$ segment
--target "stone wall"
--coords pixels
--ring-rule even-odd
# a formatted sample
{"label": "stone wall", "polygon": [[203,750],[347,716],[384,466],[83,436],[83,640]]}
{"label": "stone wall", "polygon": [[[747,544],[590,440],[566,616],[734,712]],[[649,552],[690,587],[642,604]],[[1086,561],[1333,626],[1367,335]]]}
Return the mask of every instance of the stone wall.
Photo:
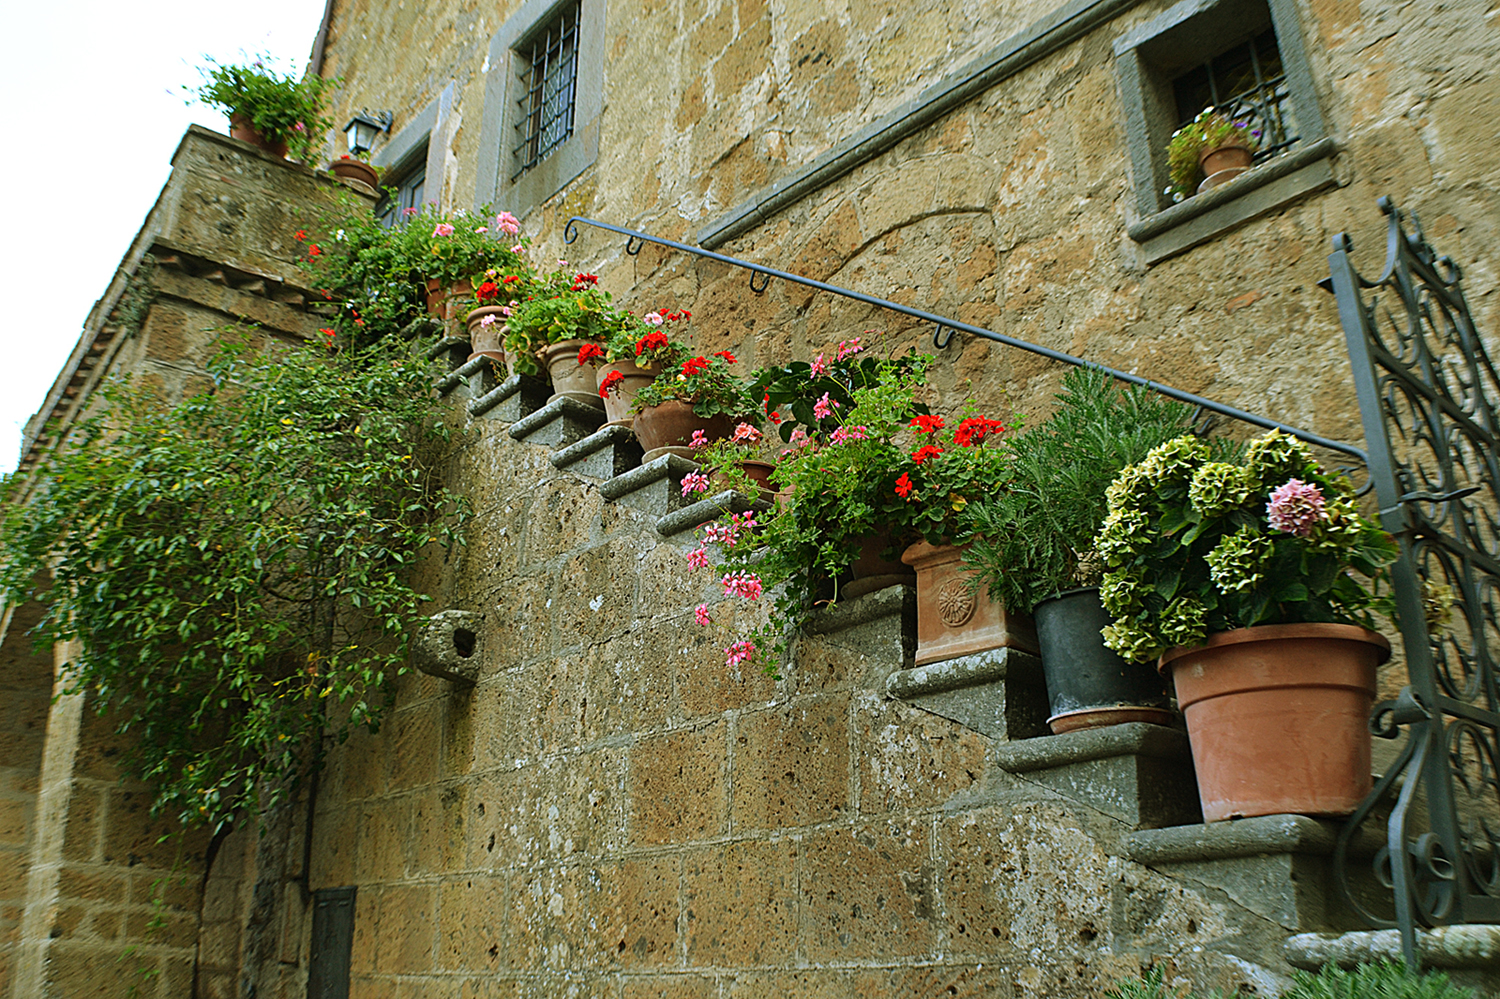
{"label": "stone wall", "polygon": [[37,798],[48,707],[52,686],[52,660],[49,654],[38,654],[23,634],[39,615],[39,607],[29,606],[13,610],[7,640],[0,648],[0,995],[6,995],[13,972],[15,951],[20,940],[31,848],[34,842],[37,822]]}

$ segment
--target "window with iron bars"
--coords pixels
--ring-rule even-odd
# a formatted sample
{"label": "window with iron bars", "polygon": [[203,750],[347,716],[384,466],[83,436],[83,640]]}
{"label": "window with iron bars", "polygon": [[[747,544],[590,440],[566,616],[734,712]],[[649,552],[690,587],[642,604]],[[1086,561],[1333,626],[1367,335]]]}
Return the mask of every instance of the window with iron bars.
{"label": "window with iron bars", "polygon": [[559,13],[530,37],[529,42],[516,49],[520,80],[511,181],[515,180],[544,160],[573,134],[577,85],[580,3],[574,2],[563,7]]}
{"label": "window with iron bars", "polygon": [[1300,140],[1294,108],[1274,30],[1268,29],[1177,77],[1172,84],[1180,126],[1190,123],[1204,108],[1213,107],[1236,121],[1243,121],[1259,134],[1259,147],[1255,157],[1256,164],[1265,161],[1292,147]]}

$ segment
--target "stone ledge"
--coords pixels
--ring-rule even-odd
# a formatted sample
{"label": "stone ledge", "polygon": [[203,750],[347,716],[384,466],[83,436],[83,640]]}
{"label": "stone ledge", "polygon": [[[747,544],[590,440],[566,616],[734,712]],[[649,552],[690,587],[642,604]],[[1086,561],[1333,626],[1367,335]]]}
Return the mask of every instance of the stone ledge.
{"label": "stone ledge", "polygon": [[602,406],[597,408],[561,395],[548,402],[538,410],[518,418],[508,431],[511,438],[522,441],[535,436],[540,439],[529,442],[555,448],[571,445],[595,432],[606,419]]}
{"label": "stone ledge", "polygon": [[1140,831],[1128,836],[1123,845],[1129,859],[1144,864],[1155,864],[1219,860],[1282,853],[1325,855],[1333,853],[1338,833],[1338,824],[1293,814],[1283,814],[1246,818],[1223,822]]}
{"label": "stone ledge", "polygon": [[[471,417],[487,416],[491,418],[516,422],[541,409],[549,389],[548,384],[527,376],[517,374],[510,376],[492,389],[471,400],[467,409]],[[482,365],[478,372],[484,371]]]}
{"label": "stone ledge", "polygon": [[679,478],[698,469],[697,463],[673,454],[667,454],[608,480],[600,486],[600,494],[607,500],[617,500],[629,493],[645,487],[665,478]]}
{"label": "stone ledge", "polygon": [[658,535],[668,538],[717,518],[725,513],[739,513],[769,509],[770,503],[763,499],[753,499],[747,495],[733,490],[726,490],[688,505],[665,515],[658,520],[656,528]]}
{"label": "stone ledge", "polygon": [[1142,722],[1134,722],[1023,740],[996,747],[996,764],[1010,773],[1023,773],[1127,755],[1159,759],[1184,761],[1191,758],[1187,735],[1179,730]]}
{"label": "stone ledge", "polygon": [[886,690],[889,697],[906,698],[944,692],[1022,676],[1031,681],[1043,682],[1040,659],[1019,649],[1001,648],[894,672],[887,679]]}
{"label": "stone ledge", "polygon": [[[439,394],[445,395],[462,385],[473,375],[479,373],[483,365],[489,359],[482,357],[473,357],[465,360],[444,377],[438,381],[436,388]],[[429,358],[435,360],[433,352],[429,350]],[[444,346],[440,340],[438,347]]]}
{"label": "stone ledge", "polygon": [[560,470],[568,469],[576,473],[595,478],[608,480],[639,466],[642,452],[630,427],[622,425],[606,425],[594,433],[555,451],[551,457],[552,464]]}
{"label": "stone ledge", "polygon": [[[1346,969],[1383,960],[1398,961],[1402,959],[1402,945],[1399,931],[1394,929],[1342,933],[1307,933],[1294,935],[1284,942],[1284,953],[1289,964],[1299,969],[1315,971],[1327,964],[1334,964]],[[1424,965],[1440,968],[1500,968],[1500,925],[1489,924],[1447,926],[1417,931],[1417,949]]]}
{"label": "stone ledge", "polygon": [[831,634],[884,618],[899,615],[905,612],[908,602],[915,600],[915,586],[900,584],[873,592],[815,611],[807,621],[806,630],[812,634]]}

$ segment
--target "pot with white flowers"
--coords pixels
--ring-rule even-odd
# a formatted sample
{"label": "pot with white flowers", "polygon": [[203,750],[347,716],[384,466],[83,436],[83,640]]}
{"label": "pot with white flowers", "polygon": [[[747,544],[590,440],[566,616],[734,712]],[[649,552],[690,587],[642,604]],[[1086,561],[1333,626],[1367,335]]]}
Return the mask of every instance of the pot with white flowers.
{"label": "pot with white flowers", "polygon": [[1371,789],[1371,745],[1367,722],[1375,693],[1377,668],[1391,655],[1388,641],[1375,630],[1377,613],[1389,614],[1388,570],[1398,551],[1392,538],[1360,513],[1350,482],[1318,467],[1304,442],[1275,431],[1250,443],[1240,459],[1215,460],[1207,442],[1184,436],[1153,449],[1144,460],[1123,470],[1108,489],[1108,515],[1097,542],[1107,567],[1102,593],[1114,622],[1104,631],[1108,645],[1132,661],[1155,660],[1171,674],[1188,729],[1204,816],[1207,821],[1280,813],[1333,817],[1350,814]]}

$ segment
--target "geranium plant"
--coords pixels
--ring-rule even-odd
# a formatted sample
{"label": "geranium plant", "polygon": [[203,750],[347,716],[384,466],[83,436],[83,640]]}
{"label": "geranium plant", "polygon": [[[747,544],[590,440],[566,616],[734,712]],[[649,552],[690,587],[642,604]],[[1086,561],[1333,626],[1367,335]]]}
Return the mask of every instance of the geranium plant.
{"label": "geranium plant", "polygon": [[1188,432],[1193,410],[1140,386],[1123,387],[1103,371],[1077,368],[1066,375],[1056,410],[1044,421],[1011,438],[1013,459],[1006,489],[988,493],[971,509],[974,538],[965,558],[995,598],[1014,610],[1028,614],[1037,603],[1068,589],[1099,585],[1105,567],[1093,545],[1106,516],[1105,489],[1123,468],[1142,460],[1153,447]]}
{"label": "geranium plant", "polygon": [[268,68],[262,56],[248,65],[220,64],[210,58],[202,71],[206,82],[193,90],[195,97],[204,103],[222,110],[232,119],[241,118],[256,129],[268,143],[285,142],[293,157],[302,158],[320,141],[333,123],[321,113],[328,90],[340,82],[310,74],[299,80],[289,75],[282,75]]}
{"label": "geranium plant", "polygon": [[[505,313],[508,327],[503,346],[514,359],[517,371],[534,375],[541,370],[540,355],[549,346],[569,340],[587,340],[601,346],[621,328],[632,325],[632,317],[614,305],[610,293],[598,287],[597,275],[560,270],[536,279],[529,295],[524,282],[519,282],[518,294],[525,296],[510,300]],[[581,356],[580,365],[589,359]]]}
{"label": "geranium plant", "polygon": [[1261,130],[1251,127],[1247,121],[1234,119],[1210,107],[1200,112],[1192,121],[1175,131],[1167,147],[1168,165],[1171,184],[1166,191],[1176,202],[1192,195],[1203,178],[1201,159],[1203,152],[1231,146],[1243,147],[1253,152],[1258,149]]}
{"label": "geranium plant", "polygon": [[662,334],[660,343],[649,333],[647,339],[642,341],[642,357],[647,356],[662,368],[654,379],[639,391],[633,405],[636,411],[672,400],[689,403],[697,416],[708,418],[721,415],[740,422],[759,423],[757,407],[744,380],[734,374],[730,366],[738,362],[728,349],[679,359],[683,352]]}
{"label": "geranium plant", "polygon": [[921,538],[934,542],[963,538],[969,532],[968,508],[980,496],[1002,487],[1007,475],[1008,453],[1003,440],[1006,424],[968,410],[950,419],[918,411],[917,395],[931,359],[915,355],[876,361],[874,384],[852,389],[847,409],[828,393],[813,403],[813,430],[795,426],[771,480],[789,492],[775,509],[763,514],[730,514],[704,529],[704,543],[689,556],[693,567],[710,566],[709,545],[718,546],[717,568],[728,594],[758,599],[764,590],[776,588],[769,624],[725,650],[731,667],[771,647],[777,650],[769,670],[817,601],[837,601],[840,582],[869,537],[879,539],[888,558]]}
{"label": "geranium plant", "polygon": [[1107,569],[1101,585],[1102,599],[1115,622],[1105,630],[1106,644],[1128,660],[1154,659],[1172,647],[1198,645],[1211,633],[1256,625],[1313,622],[1343,622],[1374,628],[1376,612],[1390,614],[1391,606],[1385,580],[1398,551],[1390,536],[1359,512],[1353,489],[1345,476],[1323,472],[1301,440],[1273,431],[1249,444],[1241,461],[1216,460],[1209,443],[1192,436],[1178,437],[1151,450],[1143,461],[1124,468],[1106,490],[1107,516],[1096,542]]}
{"label": "geranium plant", "polygon": [[[917,363],[915,353],[892,359],[869,349],[881,334],[868,329],[861,335],[852,337],[819,354],[810,362],[797,360],[784,365],[764,367],[753,376],[749,391],[760,400],[769,419],[778,426],[783,441],[790,441],[794,432],[800,428],[804,433],[830,432],[838,425],[832,415],[818,416],[819,403],[831,410],[849,411],[855,389],[875,387],[885,366],[892,364],[909,369]],[[914,413],[925,413],[927,408],[914,400]]]}

